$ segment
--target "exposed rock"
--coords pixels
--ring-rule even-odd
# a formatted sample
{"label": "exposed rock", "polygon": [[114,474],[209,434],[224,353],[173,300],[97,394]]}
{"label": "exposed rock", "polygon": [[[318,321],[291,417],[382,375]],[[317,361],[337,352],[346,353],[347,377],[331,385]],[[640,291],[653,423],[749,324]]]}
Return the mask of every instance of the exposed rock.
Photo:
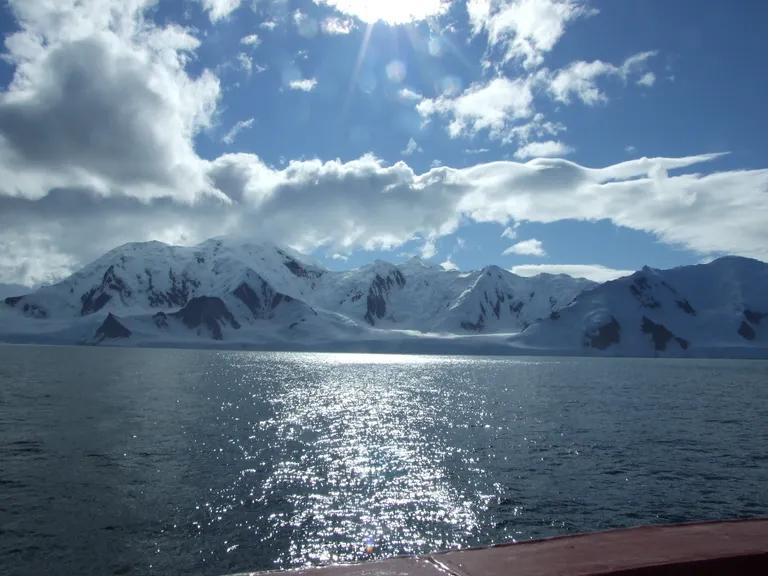
{"label": "exposed rock", "polygon": [[747,340],[754,340],[756,336],[755,331],[750,324],[743,320],[742,321],[738,330],[738,334]]}
{"label": "exposed rock", "polygon": [[297,277],[310,278],[316,279],[322,276],[322,271],[308,270],[296,260],[281,250],[277,250],[283,257],[285,259],[283,263],[288,270]]}
{"label": "exposed rock", "polygon": [[168,327],[168,320],[167,315],[163,312],[159,312],[153,315],[153,320],[155,324],[158,328],[163,328],[163,329]]}
{"label": "exposed rock", "polygon": [[754,325],[759,325],[763,318],[768,317],[768,313],[762,313],[754,311],[749,309],[745,309],[743,313],[748,322]]}
{"label": "exposed rock", "polygon": [[645,276],[637,275],[633,280],[631,285],[629,286],[629,290],[642,306],[646,308],[658,308],[662,305],[652,296],[652,287]]}
{"label": "exposed rock", "polygon": [[603,351],[613,344],[618,344],[620,340],[621,327],[615,317],[611,316],[609,321],[592,330],[585,335],[586,339],[586,345]]}
{"label": "exposed rock", "polygon": [[121,324],[118,318],[111,313],[110,312],[106,318],[97,330],[95,334],[96,340],[100,342],[106,339],[123,339],[131,337],[131,331]]}
{"label": "exposed rock", "polygon": [[386,299],[391,289],[396,285],[401,288],[405,286],[406,282],[405,278],[399,270],[395,270],[383,277],[377,273],[368,291],[366,313],[364,317],[369,324],[374,325],[376,319],[382,319],[386,314]]}
{"label": "exposed rock", "polygon": [[223,337],[221,326],[227,324],[238,330],[240,326],[226,306],[226,305],[219,297],[210,297],[202,296],[191,299],[185,307],[171,315],[180,319],[188,328],[193,329],[203,326],[207,327],[212,337],[217,340],[221,340]]}
{"label": "exposed rock", "polygon": [[641,328],[644,333],[650,334],[656,351],[665,351],[670,340],[674,339],[683,350],[687,349],[689,345],[688,341],[682,338],[676,336],[663,325],[655,323],[648,318],[643,316]]}
{"label": "exposed rock", "polygon": [[9,297],[4,300],[5,304],[12,307],[20,309],[24,315],[32,318],[41,319],[48,318],[48,311],[43,306],[26,301],[26,296],[18,296],[16,297]]}
{"label": "exposed rock", "polygon": [[690,304],[686,298],[681,300],[676,300],[676,304],[685,312],[690,315],[696,315],[696,311]]}
{"label": "exposed rock", "polygon": [[112,298],[113,293],[118,294],[123,300],[127,297],[131,295],[131,291],[123,280],[116,274],[114,265],[110,265],[104,274],[100,285],[92,288],[81,296],[81,315],[84,316],[101,310]]}
{"label": "exposed rock", "polygon": [[11,306],[11,307],[15,307],[18,302],[22,300],[25,296],[16,296],[12,297],[8,297],[4,299],[5,304]]}

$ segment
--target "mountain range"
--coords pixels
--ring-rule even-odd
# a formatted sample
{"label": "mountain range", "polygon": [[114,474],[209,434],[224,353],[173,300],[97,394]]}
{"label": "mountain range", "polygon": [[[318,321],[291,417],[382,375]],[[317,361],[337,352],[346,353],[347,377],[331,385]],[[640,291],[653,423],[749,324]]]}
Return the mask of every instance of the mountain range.
{"label": "mountain range", "polygon": [[292,250],[269,244],[217,238],[193,247],[172,246],[159,242],[132,243],[118,247],[57,284],[6,297],[0,307],[0,340],[7,342],[302,350],[472,353],[621,355],[640,356],[768,356],[768,264],[738,256],[721,258],[710,263],[665,270],[645,268],[629,276],[602,284],[563,275],[518,276],[495,265],[471,272],[447,270],[414,258],[398,266],[381,260],[350,271],[330,271]]}

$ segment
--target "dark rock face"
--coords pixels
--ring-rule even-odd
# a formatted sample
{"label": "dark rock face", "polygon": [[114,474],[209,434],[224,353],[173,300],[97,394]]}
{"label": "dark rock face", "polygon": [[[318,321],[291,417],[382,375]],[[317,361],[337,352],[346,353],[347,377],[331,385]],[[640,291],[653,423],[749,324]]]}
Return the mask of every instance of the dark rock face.
{"label": "dark rock face", "polygon": [[641,330],[645,333],[650,334],[652,340],[656,351],[665,351],[670,340],[675,340],[683,350],[687,349],[689,345],[688,341],[682,338],[676,336],[663,325],[655,323],[644,316],[642,321]]}
{"label": "dark rock face", "polygon": [[15,297],[9,297],[4,300],[5,304],[15,308],[19,308],[26,316],[38,319],[43,319],[48,317],[48,313],[46,309],[39,305],[31,303],[26,301],[26,296],[19,296]]}
{"label": "dark rock face", "polygon": [[153,317],[153,321],[157,327],[163,329],[168,327],[168,320],[167,315],[163,312],[157,312]]}
{"label": "dark rock face", "polygon": [[254,318],[268,318],[272,316],[274,311],[283,303],[289,303],[293,301],[293,297],[274,291],[268,283],[260,278],[253,278],[248,282],[243,282],[231,293],[236,297],[243,302],[252,314]]}
{"label": "dark rock face", "polygon": [[175,273],[173,268],[169,268],[168,273],[170,285],[169,289],[165,291],[158,291],[154,285],[154,279],[151,271],[147,269],[144,271],[148,285],[147,292],[147,297],[152,307],[177,307],[186,305],[194,290],[200,286],[199,281],[189,277],[185,271],[180,276]]}
{"label": "dark rock face", "polygon": [[81,296],[81,317],[101,310],[112,298],[113,293],[117,294],[123,299],[131,295],[131,291],[122,279],[116,273],[113,265],[108,268],[103,276],[101,284],[93,288]]}
{"label": "dark rock face", "polygon": [[633,280],[629,288],[630,291],[642,306],[648,308],[658,308],[662,305],[651,295],[653,290],[647,278],[643,276],[636,276]]}
{"label": "dark rock face", "polygon": [[9,306],[14,307],[25,297],[23,296],[17,296],[13,297],[8,297],[4,299],[5,304]]}
{"label": "dark rock face", "polygon": [[277,251],[284,259],[283,263],[288,270],[297,277],[316,279],[322,276],[322,272],[320,271],[308,270],[296,260],[281,250]]}
{"label": "dark rock face", "polygon": [[121,323],[117,317],[110,313],[98,329],[95,334],[96,339],[100,342],[106,339],[123,339],[131,337],[131,331],[121,324]]}
{"label": "dark rock face", "polygon": [[762,313],[754,311],[749,309],[744,309],[744,316],[748,322],[754,325],[759,325],[762,320],[768,315],[768,313]]}
{"label": "dark rock face", "polygon": [[676,300],[676,303],[680,309],[681,309],[686,313],[690,315],[696,315],[696,311],[690,304],[686,298],[681,300]]}
{"label": "dark rock face", "polygon": [[743,320],[740,325],[737,333],[745,339],[750,341],[755,339],[756,335],[755,331],[750,324]]}
{"label": "dark rock face", "polygon": [[617,344],[620,342],[621,326],[612,315],[610,320],[596,329],[586,335],[585,342],[586,346],[602,350],[606,349],[613,344]]}
{"label": "dark rock face", "polygon": [[232,315],[222,300],[217,297],[210,297],[202,296],[191,299],[184,308],[170,315],[180,319],[188,328],[193,329],[203,326],[208,329],[212,337],[216,340],[221,340],[223,336],[221,329],[222,325],[228,324],[237,330],[241,327]]}
{"label": "dark rock face", "polygon": [[401,288],[405,286],[406,282],[405,278],[398,269],[383,277],[377,274],[371,284],[367,297],[367,304],[366,313],[364,317],[369,324],[374,325],[376,319],[382,319],[386,314],[386,300],[391,289],[395,286]]}

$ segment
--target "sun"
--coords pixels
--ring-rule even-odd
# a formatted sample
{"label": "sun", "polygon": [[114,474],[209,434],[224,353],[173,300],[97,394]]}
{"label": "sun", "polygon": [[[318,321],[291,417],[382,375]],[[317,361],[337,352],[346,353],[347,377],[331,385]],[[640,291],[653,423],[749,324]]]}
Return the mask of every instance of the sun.
{"label": "sun", "polygon": [[411,23],[443,14],[448,10],[451,0],[320,0],[326,4],[333,7],[338,11],[357,18],[369,24],[381,21],[390,25],[399,25]]}

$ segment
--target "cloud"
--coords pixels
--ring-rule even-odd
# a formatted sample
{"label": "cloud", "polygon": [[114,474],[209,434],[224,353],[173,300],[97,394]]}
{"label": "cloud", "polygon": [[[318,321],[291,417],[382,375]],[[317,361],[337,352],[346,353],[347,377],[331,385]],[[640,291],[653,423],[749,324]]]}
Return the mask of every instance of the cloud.
{"label": "cloud", "polygon": [[641,78],[637,80],[637,84],[642,86],[649,87],[653,86],[656,80],[656,75],[652,72],[646,72]]}
{"label": "cloud", "polygon": [[305,79],[293,80],[289,82],[289,89],[297,91],[310,92],[314,90],[319,82],[314,78],[307,78]]}
{"label": "cloud", "polygon": [[401,151],[401,155],[408,156],[412,155],[417,152],[423,152],[423,150],[419,144],[412,138],[410,138],[405,148]]}
{"label": "cloud", "polygon": [[609,268],[601,265],[591,264],[526,264],[512,267],[511,272],[520,276],[529,277],[541,274],[563,274],[577,278],[584,278],[595,282],[602,283],[632,274],[634,271]]}
{"label": "cloud", "polygon": [[423,99],[415,106],[418,112],[426,121],[433,116],[446,116],[449,120],[448,131],[452,139],[464,135],[473,136],[486,130],[491,138],[500,139],[507,137],[512,126],[515,121],[531,117],[533,113],[533,95],[530,82],[524,79],[509,80],[503,77],[497,77],[486,83],[478,83],[473,85],[460,95],[455,97],[443,95],[433,99]]}
{"label": "cloud", "polygon": [[[597,83],[598,79],[606,77],[613,77],[618,78],[625,82],[633,75],[641,73],[647,65],[647,61],[657,53],[653,51],[646,51],[634,55],[628,58],[619,66],[597,60],[590,62],[576,61],[552,74],[544,73],[541,77],[547,77],[548,89],[554,99],[566,104],[570,103],[574,95],[586,105],[593,105],[608,101],[605,93],[601,91]],[[649,74],[655,80],[652,73],[647,73],[637,82],[648,86],[652,85],[653,81],[648,84],[642,81]]]}
{"label": "cloud", "polygon": [[317,35],[319,28],[317,20],[305,13],[297,9],[293,14],[293,20],[299,35],[305,38],[312,38]]}
{"label": "cloud", "polygon": [[408,101],[419,101],[423,99],[422,95],[407,88],[403,88],[398,91],[398,96],[401,100]]}
{"label": "cloud", "polygon": [[546,255],[542,242],[536,239],[529,239],[517,243],[504,250],[503,255],[509,255],[513,254],[535,256],[542,257]]}
{"label": "cloud", "polygon": [[321,21],[321,29],[324,34],[329,35],[348,35],[355,27],[354,21],[348,18],[328,17]]}
{"label": "cloud", "polygon": [[245,120],[241,120],[235,123],[235,124],[222,138],[222,142],[229,145],[233,144],[237,136],[244,130],[249,129],[254,125],[255,119],[252,117]]}
{"label": "cloud", "polygon": [[593,14],[597,12],[587,7],[585,3],[578,0],[468,0],[467,9],[473,34],[486,33],[489,51],[501,52],[502,62],[519,61],[527,68],[539,66],[542,62],[545,54],[552,50],[564,33],[567,24],[578,18]]}
{"label": "cloud", "polygon": [[452,261],[450,256],[440,263],[440,265],[444,270],[449,271],[458,271],[459,267]]}
{"label": "cloud", "polygon": [[513,240],[517,238],[517,232],[515,228],[518,226],[514,226],[516,227],[506,227],[503,231],[501,235],[502,238],[506,238],[510,240]]}
{"label": "cloud", "polygon": [[247,46],[256,47],[260,45],[261,41],[260,37],[256,34],[251,34],[245,36],[241,38],[240,43]]}
{"label": "cloud", "polygon": [[548,140],[550,141],[530,142],[517,149],[514,156],[519,159],[526,159],[536,157],[561,157],[572,153],[575,149],[559,141]]}
{"label": "cloud", "polygon": [[210,20],[214,23],[226,18],[241,5],[241,0],[200,0],[204,9],[208,12]]}
{"label": "cloud", "polygon": [[[591,221],[603,220],[656,235],[660,240],[705,254],[726,252],[768,259],[768,193],[768,170],[736,170],[703,174],[691,173],[669,174],[716,158],[710,155],[675,158],[642,158],[600,168],[587,168],[566,160],[538,159],[526,163],[493,162],[460,169],[438,167],[417,175],[404,161],[388,166],[371,155],[347,162],[311,160],[293,161],[281,169],[268,166],[253,154],[227,154],[207,163],[207,178],[227,201],[208,195],[191,204],[179,196],[147,200],[121,195],[107,197],[83,190],[52,190],[42,198],[0,196],[0,254],[15,254],[14,270],[27,263],[44,270],[49,259],[57,271],[69,270],[121,242],[149,239],[191,244],[219,234],[245,234],[310,251],[322,247],[330,252],[347,253],[354,249],[392,249],[416,238],[427,238],[427,244],[456,231],[463,223],[524,221],[545,223],[568,219]],[[29,255],[18,249],[19,238],[36,237],[37,252]],[[21,274],[6,266],[0,281],[19,281]]]}
{"label": "cloud", "polygon": [[6,60],[16,67],[9,87],[0,93],[0,194],[40,198],[53,188],[84,187],[106,196],[123,193],[146,199],[166,196],[190,202],[208,194],[218,196],[205,175],[205,165],[194,151],[194,135],[210,126],[220,93],[219,80],[206,69],[194,78],[185,69],[199,43],[188,30],[172,25],[161,27],[141,19],[142,10],[151,2],[107,0],[52,3],[41,0],[11,0],[10,6],[20,29],[6,38]]}

